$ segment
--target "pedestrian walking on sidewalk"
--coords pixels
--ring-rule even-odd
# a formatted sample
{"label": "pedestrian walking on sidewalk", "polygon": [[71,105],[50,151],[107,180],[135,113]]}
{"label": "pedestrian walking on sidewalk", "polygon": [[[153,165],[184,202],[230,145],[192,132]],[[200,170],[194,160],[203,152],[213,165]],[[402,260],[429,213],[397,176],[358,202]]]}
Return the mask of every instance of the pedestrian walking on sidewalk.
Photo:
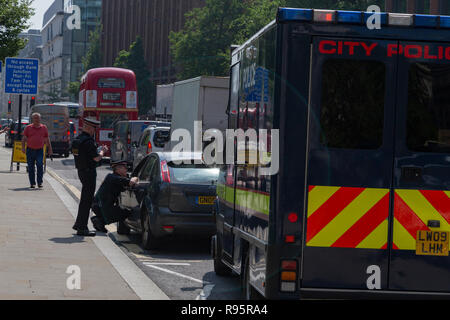
{"label": "pedestrian walking on sidewalk", "polygon": [[46,144],[49,156],[53,154],[47,127],[43,124],[41,124],[41,115],[38,113],[33,113],[31,117],[32,119],[32,124],[28,125],[23,132],[22,145],[22,152],[26,153],[30,186],[33,190],[36,186],[36,181],[35,166],[37,170],[37,183],[39,188],[43,188],[43,162],[44,154],[43,149]]}
{"label": "pedestrian walking on sidewalk", "polygon": [[111,163],[111,167],[113,168],[113,173],[108,174],[95,195],[92,209],[95,214],[91,219],[94,226],[97,231],[108,232],[104,225],[116,222],[121,222],[130,216],[131,212],[120,207],[118,202],[121,192],[125,191],[127,187],[134,187],[138,182],[138,178],[134,177],[130,179],[127,174],[127,161],[116,161]]}
{"label": "pedestrian walking on sidewalk", "polygon": [[98,126],[101,125],[99,121],[92,119],[84,118],[82,132],[72,143],[72,151],[74,155],[76,167],[78,171],[78,176],[82,184],[82,189],[77,218],[75,223],[73,229],[77,231],[77,235],[84,236],[95,236],[95,231],[90,231],[88,228],[88,223],[90,211],[93,200],[96,187],[96,180],[97,174],[96,169],[99,165],[104,155],[108,149],[106,146],[102,146],[99,153],[94,139],[94,135]]}

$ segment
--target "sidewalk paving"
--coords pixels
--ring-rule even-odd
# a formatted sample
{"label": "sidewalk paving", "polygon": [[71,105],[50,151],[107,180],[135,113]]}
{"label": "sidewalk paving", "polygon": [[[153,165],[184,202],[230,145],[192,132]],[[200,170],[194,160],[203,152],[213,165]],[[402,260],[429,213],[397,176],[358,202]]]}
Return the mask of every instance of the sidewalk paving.
{"label": "sidewalk paving", "polygon": [[[44,189],[29,190],[28,176],[25,171],[25,165],[21,164],[21,171],[9,173],[10,163],[10,154],[1,148],[0,151],[0,299],[115,299],[126,300],[139,298],[90,238],[76,236],[72,226],[75,220],[48,182],[44,179]],[[68,290],[66,283],[71,274],[66,273],[67,268],[72,265],[80,266],[81,272],[81,290]]]}

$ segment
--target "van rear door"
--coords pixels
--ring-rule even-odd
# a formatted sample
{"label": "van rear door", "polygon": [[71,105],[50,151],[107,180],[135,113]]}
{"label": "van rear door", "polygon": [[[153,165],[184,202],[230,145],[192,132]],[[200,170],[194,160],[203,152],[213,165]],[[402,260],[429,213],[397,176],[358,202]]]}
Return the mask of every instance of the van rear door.
{"label": "van rear door", "polygon": [[398,71],[398,80],[396,142],[394,165],[394,179],[393,184],[395,195],[393,203],[393,240],[390,263],[389,288],[397,290],[404,290],[446,292],[450,292],[450,260],[448,247],[450,224],[450,61],[445,59],[450,51],[450,44],[400,42],[399,52],[404,52],[399,56]]}
{"label": "van rear door", "polygon": [[[387,41],[368,39],[350,39],[313,37],[312,53],[307,180],[308,189],[307,208],[305,213],[304,247],[302,275],[302,288],[364,289],[388,288],[389,249],[388,242],[390,191],[392,182],[394,117],[397,57],[389,58],[386,54],[389,45],[397,45],[398,41]],[[367,280],[374,273],[377,281]]]}

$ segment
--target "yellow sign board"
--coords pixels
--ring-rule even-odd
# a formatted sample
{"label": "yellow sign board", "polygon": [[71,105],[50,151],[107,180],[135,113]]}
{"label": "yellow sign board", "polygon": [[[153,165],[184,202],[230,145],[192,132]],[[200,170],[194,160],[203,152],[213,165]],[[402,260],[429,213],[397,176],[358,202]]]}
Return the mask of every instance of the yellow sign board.
{"label": "yellow sign board", "polygon": [[[12,163],[27,163],[26,153],[23,153],[22,150],[22,142],[20,141],[15,141],[14,144],[13,152],[12,157]],[[43,161],[45,164],[46,158],[46,145],[44,145],[44,151],[43,149],[44,156]],[[25,147],[26,149],[26,145],[25,143]]]}

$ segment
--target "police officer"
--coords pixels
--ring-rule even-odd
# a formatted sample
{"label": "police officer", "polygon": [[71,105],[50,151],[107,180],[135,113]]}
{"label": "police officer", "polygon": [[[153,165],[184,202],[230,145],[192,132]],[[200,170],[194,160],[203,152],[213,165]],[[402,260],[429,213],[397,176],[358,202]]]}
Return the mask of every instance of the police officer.
{"label": "police officer", "polygon": [[110,224],[116,222],[122,221],[130,215],[130,211],[120,208],[118,201],[121,192],[125,191],[126,187],[133,187],[138,182],[138,178],[136,177],[129,179],[127,175],[127,161],[116,161],[111,163],[113,169],[113,173],[108,174],[95,195],[92,209],[96,215],[91,218],[91,220],[94,226],[97,231],[106,232],[105,224]]}
{"label": "police officer", "polygon": [[92,237],[96,235],[95,231],[90,231],[87,226],[91,207],[95,191],[97,174],[96,169],[99,165],[104,155],[108,149],[106,146],[102,146],[99,153],[94,138],[95,130],[100,124],[100,122],[94,119],[84,118],[82,132],[72,143],[72,151],[74,155],[79,178],[82,184],[81,198],[80,200],[77,218],[75,223],[73,229],[77,231],[77,235],[82,236],[90,236]]}

